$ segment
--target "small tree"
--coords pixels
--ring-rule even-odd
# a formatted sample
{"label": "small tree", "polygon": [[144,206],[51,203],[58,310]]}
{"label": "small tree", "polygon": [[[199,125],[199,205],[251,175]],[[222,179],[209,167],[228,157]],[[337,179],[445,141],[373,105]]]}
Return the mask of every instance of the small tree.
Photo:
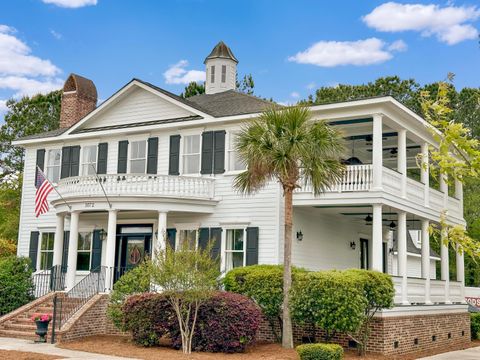
{"label": "small tree", "polygon": [[192,343],[199,307],[212,296],[214,290],[218,288],[218,278],[220,274],[218,260],[211,257],[212,242],[204,249],[191,249],[189,242],[183,242],[177,250],[173,250],[168,244],[165,250],[161,250],[157,253],[152,266],[152,283],[160,289],[171,305],[175,313],[177,318],[181,336],[183,353],[187,354],[191,354]]}
{"label": "small tree", "polygon": [[0,259],[0,317],[33,300],[34,286],[32,279],[32,271],[30,265],[30,260],[27,258],[12,256]]}

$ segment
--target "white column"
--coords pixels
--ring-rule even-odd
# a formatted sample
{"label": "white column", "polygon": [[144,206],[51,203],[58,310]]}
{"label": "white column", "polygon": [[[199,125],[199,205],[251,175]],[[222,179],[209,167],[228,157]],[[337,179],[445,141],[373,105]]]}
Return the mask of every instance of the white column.
{"label": "white column", "polygon": [[461,215],[463,215],[463,184],[461,180],[455,179],[455,198],[459,200],[460,201]]}
{"label": "white column", "polygon": [[406,131],[407,130],[403,129],[398,132],[397,155],[397,171],[402,174],[401,183],[401,191],[402,197],[406,198],[407,194],[407,164],[406,141]]}
{"label": "white column", "polygon": [[443,194],[443,203],[444,209],[442,210],[446,210],[448,205],[448,185],[447,181],[448,179],[446,174],[440,174],[440,180],[439,178],[440,186],[440,190]]}
{"label": "white column", "polygon": [[157,238],[155,242],[155,248],[154,246],[152,257],[154,257],[159,250],[161,250],[166,249],[167,229],[167,212],[158,211],[158,217]]}
{"label": "white column", "polygon": [[407,305],[409,304],[408,300],[407,287],[408,283],[407,282],[407,231],[406,216],[406,212],[400,211],[398,214],[398,229],[397,233],[398,253],[398,260],[397,258],[398,266],[398,274],[402,279],[402,304]]}
{"label": "white column", "polygon": [[462,295],[462,299],[466,298],[465,297],[465,286],[464,261],[464,254],[461,248],[462,247],[457,246],[456,253],[456,277],[457,281],[461,283]]}
{"label": "white column", "polygon": [[382,187],[383,156],[383,137],[382,114],[375,114],[373,117],[373,138],[372,155],[373,177],[373,190],[380,190]]}
{"label": "white column", "polygon": [[115,249],[116,237],[117,215],[117,210],[109,210],[108,213],[107,243],[106,244],[106,259],[105,264],[106,268],[105,283],[105,288],[108,293],[111,290],[113,285],[113,278],[115,262]]}
{"label": "white column", "polygon": [[429,220],[423,219],[421,225],[421,247],[422,245],[421,252],[421,268],[422,276],[425,280],[425,304],[432,304],[430,297],[430,250],[429,227]]}
{"label": "white column", "polygon": [[422,158],[421,177],[421,181],[424,185],[424,204],[427,208],[429,205],[429,195],[430,191],[429,178],[429,153],[428,151],[429,147],[428,143],[424,143],[423,145],[422,143]]}
{"label": "white column", "polygon": [[66,289],[68,290],[72,288],[75,284],[77,261],[78,239],[79,214],[78,210],[71,213],[70,224],[69,242],[68,259],[67,271],[66,280]]}
{"label": "white column", "polygon": [[54,240],[53,257],[53,266],[60,265],[62,264],[63,247],[64,233],[64,226],[65,214],[56,214],[56,227]]}
{"label": "white column", "polygon": [[445,303],[449,304],[450,303],[449,288],[449,255],[448,246],[449,245],[445,243],[446,236],[447,238],[446,230],[442,230],[441,233],[441,280],[445,281]]}
{"label": "white column", "polygon": [[382,249],[383,236],[382,227],[382,204],[374,204],[373,207],[372,237],[372,262],[371,269],[382,272],[383,268],[382,263],[383,258]]}

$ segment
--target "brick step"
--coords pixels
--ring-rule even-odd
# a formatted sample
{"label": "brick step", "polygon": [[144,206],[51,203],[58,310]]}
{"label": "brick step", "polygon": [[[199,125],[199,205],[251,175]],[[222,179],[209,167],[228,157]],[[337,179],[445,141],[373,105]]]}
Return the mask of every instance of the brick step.
{"label": "brick step", "polygon": [[20,338],[21,339],[34,340],[38,338],[38,336],[33,332],[26,332],[22,331],[10,330],[0,329],[0,337]]}
{"label": "brick step", "polygon": [[36,325],[34,324],[25,324],[11,323],[7,323],[3,325],[3,329],[6,330],[11,330],[20,331],[31,332],[36,330]]}

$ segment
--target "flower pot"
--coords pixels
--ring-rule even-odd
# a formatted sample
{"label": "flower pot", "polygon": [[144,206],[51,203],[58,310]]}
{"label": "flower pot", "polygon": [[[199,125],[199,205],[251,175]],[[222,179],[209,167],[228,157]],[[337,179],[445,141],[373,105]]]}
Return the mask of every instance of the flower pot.
{"label": "flower pot", "polygon": [[35,341],[41,343],[46,343],[46,337],[48,330],[48,326],[50,321],[42,321],[39,320],[35,321],[37,328],[37,329],[35,332],[35,334],[39,336],[39,339]]}

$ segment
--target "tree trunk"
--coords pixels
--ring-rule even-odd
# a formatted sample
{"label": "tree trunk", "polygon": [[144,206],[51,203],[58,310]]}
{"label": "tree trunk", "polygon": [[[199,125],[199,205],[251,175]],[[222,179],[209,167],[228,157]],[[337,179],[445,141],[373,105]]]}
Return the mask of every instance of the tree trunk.
{"label": "tree trunk", "polygon": [[292,235],[292,228],[293,206],[292,202],[293,190],[285,187],[284,190],[285,205],[284,236],[284,262],[283,285],[284,292],[283,297],[283,323],[282,346],[285,348],[293,348],[293,341],[292,326],[290,314],[289,303],[290,291],[292,279],[291,272]]}

